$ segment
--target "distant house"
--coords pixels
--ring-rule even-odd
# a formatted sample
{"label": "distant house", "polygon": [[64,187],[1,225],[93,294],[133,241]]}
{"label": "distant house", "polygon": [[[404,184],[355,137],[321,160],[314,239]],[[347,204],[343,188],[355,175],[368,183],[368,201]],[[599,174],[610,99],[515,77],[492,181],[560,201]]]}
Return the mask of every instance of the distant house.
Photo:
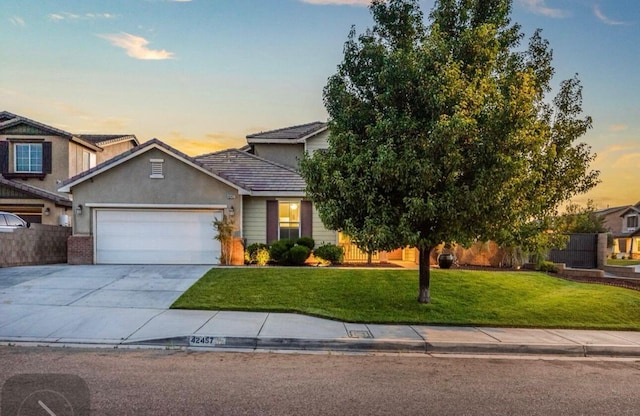
{"label": "distant house", "polygon": [[14,212],[32,223],[58,224],[71,206],[71,200],[57,189],[61,182],[110,158],[137,145],[138,141],[134,135],[84,135],[74,134],[3,110],[0,114],[0,211]]}
{"label": "distant house", "polygon": [[635,259],[640,258],[640,201],[634,205],[619,206],[596,211],[596,214],[604,218],[604,224],[610,231],[614,238],[613,254]]}
{"label": "distant house", "polygon": [[640,201],[638,203],[625,209],[619,216],[619,221],[621,224],[621,232],[613,235],[617,244],[618,252],[628,258],[636,259],[640,259]]}
{"label": "distant house", "polygon": [[323,122],[313,122],[310,123],[247,135],[246,137],[248,145],[247,151],[264,159],[270,160],[298,170],[299,162],[306,151],[311,155],[317,150],[327,148],[329,135],[327,123]]}

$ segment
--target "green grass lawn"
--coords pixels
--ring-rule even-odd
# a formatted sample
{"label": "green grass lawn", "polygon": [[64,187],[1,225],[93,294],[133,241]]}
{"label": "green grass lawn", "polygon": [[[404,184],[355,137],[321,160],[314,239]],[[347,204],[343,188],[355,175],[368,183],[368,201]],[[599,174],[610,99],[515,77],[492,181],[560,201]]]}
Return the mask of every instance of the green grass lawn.
{"label": "green grass lawn", "polygon": [[431,270],[431,304],[426,305],[417,303],[418,272],[414,270],[376,270],[321,268],[241,268],[213,268],[174,303],[173,308],[192,309],[283,312],[294,312],[352,322],[372,323],[466,325],[561,328],[624,329],[640,330],[640,292],[626,289],[567,281],[536,272],[498,272],[458,270]]}
{"label": "green grass lawn", "polygon": [[607,265],[614,266],[631,266],[640,265],[640,260],[631,260],[625,259],[627,260],[617,259],[609,259],[606,261]]}

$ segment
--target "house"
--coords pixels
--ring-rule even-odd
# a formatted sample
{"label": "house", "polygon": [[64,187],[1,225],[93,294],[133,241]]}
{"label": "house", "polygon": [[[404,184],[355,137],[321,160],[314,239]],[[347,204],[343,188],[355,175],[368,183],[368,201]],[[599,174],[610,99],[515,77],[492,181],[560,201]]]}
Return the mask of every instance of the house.
{"label": "house", "polygon": [[265,159],[296,169],[305,152],[311,155],[317,150],[328,148],[328,140],[329,134],[327,122],[314,122],[258,133],[247,135],[248,152]]}
{"label": "house", "polygon": [[134,135],[80,135],[71,133],[3,110],[0,114],[0,211],[14,212],[32,223],[55,224],[67,224],[68,211],[71,206],[71,200],[67,195],[59,193],[57,189],[60,183],[66,179],[90,168],[101,162],[137,145],[138,141]]}
{"label": "house", "polygon": [[614,231],[614,253],[618,253],[632,259],[640,259],[640,201],[634,205],[626,208],[619,214],[618,218],[619,232],[617,228],[615,233]]}
{"label": "house", "polygon": [[301,176],[292,168],[234,148],[192,158],[155,138],[71,178],[63,183],[59,191],[73,194],[74,232],[69,241],[69,263],[127,264],[215,264],[219,262],[220,248],[212,223],[226,214],[234,221],[236,238],[247,244],[301,236],[311,236],[318,242],[336,243],[337,233],[325,229],[310,201],[305,198],[305,183]]}

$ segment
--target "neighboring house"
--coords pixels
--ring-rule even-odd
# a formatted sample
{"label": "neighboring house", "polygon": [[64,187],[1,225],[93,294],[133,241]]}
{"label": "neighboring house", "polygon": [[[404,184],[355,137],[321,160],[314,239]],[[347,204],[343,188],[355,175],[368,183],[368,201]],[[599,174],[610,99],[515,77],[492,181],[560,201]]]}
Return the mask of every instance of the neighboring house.
{"label": "neighboring house", "polygon": [[113,158],[64,182],[59,191],[73,194],[74,233],[69,242],[69,261],[73,263],[214,264],[219,262],[220,244],[216,239],[213,220],[225,214],[233,218],[236,227],[235,236],[248,244],[304,235],[310,235],[319,242],[336,242],[337,234],[324,228],[310,202],[304,198],[304,181],[295,170],[242,151],[232,149],[192,158],[158,140],[154,139]]}
{"label": "neighboring house", "polygon": [[94,166],[104,160],[112,158],[116,154],[136,146],[138,142],[134,135],[76,135],[3,110],[0,114],[0,211],[7,211],[15,213],[33,223],[55,224],[68,223],[68,210],[71,206],[71,200],[65,195],[58,192],[57,188],[62,181]]}
{"label": "neighboring house", "polygon": [[623,206],[611,207],[595,211],[595,214],[599,217],[603,218],[603,224],[605,228],[609,230],[613,235],[618,235],[622,233],[622,222],[620,219],[620,214],[631,206],[628,205]]}
{"label": "neighboring house", "polygon": [[313,122],[311,123],[288,127],[270,131],[247,135],[248,152],[265,159],[270,160],[298,170],[299,162],[307,151],[311,156],[316,150],[328,148],[328,139],[329,133],[327,123],[321,122]]}
{"label": "neighboring house", "polygon": [[614,253],[619,253],[629,258],[638,259],[640,258],[640,201],[636,205],[630,206],[620,213],[618,219],[620,227],[620,232],[614,234]]}

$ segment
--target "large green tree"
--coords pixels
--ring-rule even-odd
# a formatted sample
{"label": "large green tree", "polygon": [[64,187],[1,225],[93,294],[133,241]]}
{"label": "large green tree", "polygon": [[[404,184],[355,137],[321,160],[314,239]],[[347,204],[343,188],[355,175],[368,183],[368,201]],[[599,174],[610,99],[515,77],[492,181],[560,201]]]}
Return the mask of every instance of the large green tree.
{"label": "large green tree", "polygon": [[344,59],[324,89],[324,102],[329,114],[329,149],[302,160],[301,169],[308,185],[307,190],[327,227],[345,232],[368,249],[389,250],[409,244],[420,250],[419,302],[429,302],[429,252],[441,242],[471,243],[477,239],[516,242],[529,236],[540,220],[554,213],[560,203],[597,185],[598,172],[588,170],[593,157],[588,146],[574,143],[591,127],[591,118],[582,116],[581,87],[577,77],[562,82],[554,99],[547,98],[552,89],[552,52],[538,30],[530,39],[528,48],[521,46],[520,26],[510,23],[511,0],[437,0],[427,25],[416,0],[374,0],[370,6],[375,25],[358,36],[353,28],[344,47]]}

